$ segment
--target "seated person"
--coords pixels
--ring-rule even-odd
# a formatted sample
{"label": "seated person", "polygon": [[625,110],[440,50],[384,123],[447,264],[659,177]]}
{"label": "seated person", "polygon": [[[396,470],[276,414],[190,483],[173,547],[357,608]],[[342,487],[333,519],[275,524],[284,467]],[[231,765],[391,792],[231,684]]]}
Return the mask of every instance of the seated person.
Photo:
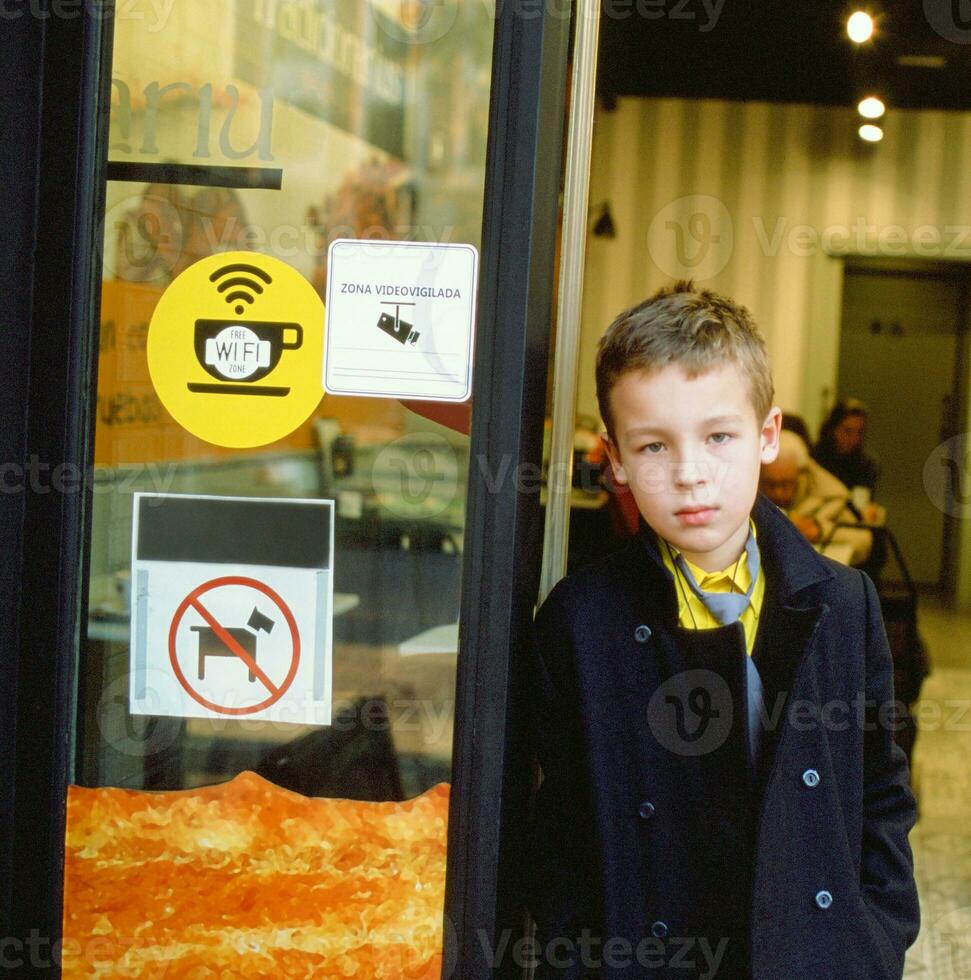
{"label": "seated person", "polygon": [[[875,457],[864,452],[864,444],[868,411],[862,402],[854,398],[844,397],[837,402],[821,426],[819,439],[810,452],[814,460],[839,479],[852,491],[854,487],[866,488],[869,492],[868,498],[873,498],[880,471],[880,463]],[[857,510],[851,500],[850,508]]]}
{"label": "seated person", "polygon": [[780,448],[776,461],[761,466],[760,490],[778,506],[782,508],[811,543],[819,545],[834,543],[851,545],[850,565],[858,565],[866,562],[872,547],[872,533],[864,528],[835,527],[836,523],[858,523],[848,506],[849,492],[845,485],[811,459],[806,443],[792,431],[784,430],[780,433]]}

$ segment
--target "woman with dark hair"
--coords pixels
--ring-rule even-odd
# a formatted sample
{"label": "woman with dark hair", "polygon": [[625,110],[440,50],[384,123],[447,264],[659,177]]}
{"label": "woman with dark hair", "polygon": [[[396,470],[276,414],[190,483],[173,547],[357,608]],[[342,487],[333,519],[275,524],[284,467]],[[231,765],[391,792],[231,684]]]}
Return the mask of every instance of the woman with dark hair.
{"label": "woman with dark hair", "polygon": [[867,487],[873,493],[879,474],[880,467],[877,460],[865,454],[863,447],[868,412],[864,404],[857,399],[846,397],[838,401],[821,427],[819,439],[811,452],[811,457],[824,468],[837,477],[849,488],[860,486]]}

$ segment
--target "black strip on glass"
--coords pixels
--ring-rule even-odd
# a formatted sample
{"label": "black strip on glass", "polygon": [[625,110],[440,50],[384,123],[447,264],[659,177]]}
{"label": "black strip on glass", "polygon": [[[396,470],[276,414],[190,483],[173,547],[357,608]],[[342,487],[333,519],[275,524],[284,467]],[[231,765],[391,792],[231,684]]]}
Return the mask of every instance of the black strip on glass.
{"label": "black strip on glass", "polygon": [[214,166],[166,163],[116,162],[108,161],[107,166],[107,180],[167,184],[215,186],[241,189],[268,189],[279,190],[282,186],[282,168]]}
{"label": "black strip on glass", "polygon": [[245,500],[186,497],[142,496],[138,501],[137,560],[267,565],[300,568],[328,569],[330,565],[330,532],[331,510],[328,506],[288,501]]}

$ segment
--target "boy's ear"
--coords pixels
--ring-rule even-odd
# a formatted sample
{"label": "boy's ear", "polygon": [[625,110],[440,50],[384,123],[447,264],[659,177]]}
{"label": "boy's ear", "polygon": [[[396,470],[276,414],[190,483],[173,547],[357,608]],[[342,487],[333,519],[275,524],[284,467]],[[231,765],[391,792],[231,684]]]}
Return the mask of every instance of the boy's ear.
{"label": "boy's ear", "polygon": [[607,433],[603,431],[601,438],[604,444],[613,472],[615,481],[619,484],[624,485],[628,483],[628,477],[625,469],[621,461],[619,451]]}
{"label": "boy's ear", "polygon": [[775,462],[780,448],[780,436],[782,420],[782,410],[777,406],[773,406],[763,424],[760,437],[761,444],[760,459],[762,464]]}

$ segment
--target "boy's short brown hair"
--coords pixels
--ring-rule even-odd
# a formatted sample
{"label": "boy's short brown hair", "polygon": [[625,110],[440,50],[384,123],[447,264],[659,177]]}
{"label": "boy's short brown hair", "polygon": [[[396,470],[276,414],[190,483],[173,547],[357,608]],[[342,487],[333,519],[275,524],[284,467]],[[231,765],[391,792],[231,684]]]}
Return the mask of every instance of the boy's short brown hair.
{"label": "boy's short brown hair", "polygon": [[731,300],[709,290],[696,290],[692,281],[679,281],[617,316],[599,341],[596,368],[596,386],[600,413],[612,442],[616,443],[609,397],[620,377],[628,372],[658,370],[677,363],[691,379],[726,363],[734,363],[747,382],[750,399],[760,425],[773,406],[774,390],[766,345],[749,311]]}

